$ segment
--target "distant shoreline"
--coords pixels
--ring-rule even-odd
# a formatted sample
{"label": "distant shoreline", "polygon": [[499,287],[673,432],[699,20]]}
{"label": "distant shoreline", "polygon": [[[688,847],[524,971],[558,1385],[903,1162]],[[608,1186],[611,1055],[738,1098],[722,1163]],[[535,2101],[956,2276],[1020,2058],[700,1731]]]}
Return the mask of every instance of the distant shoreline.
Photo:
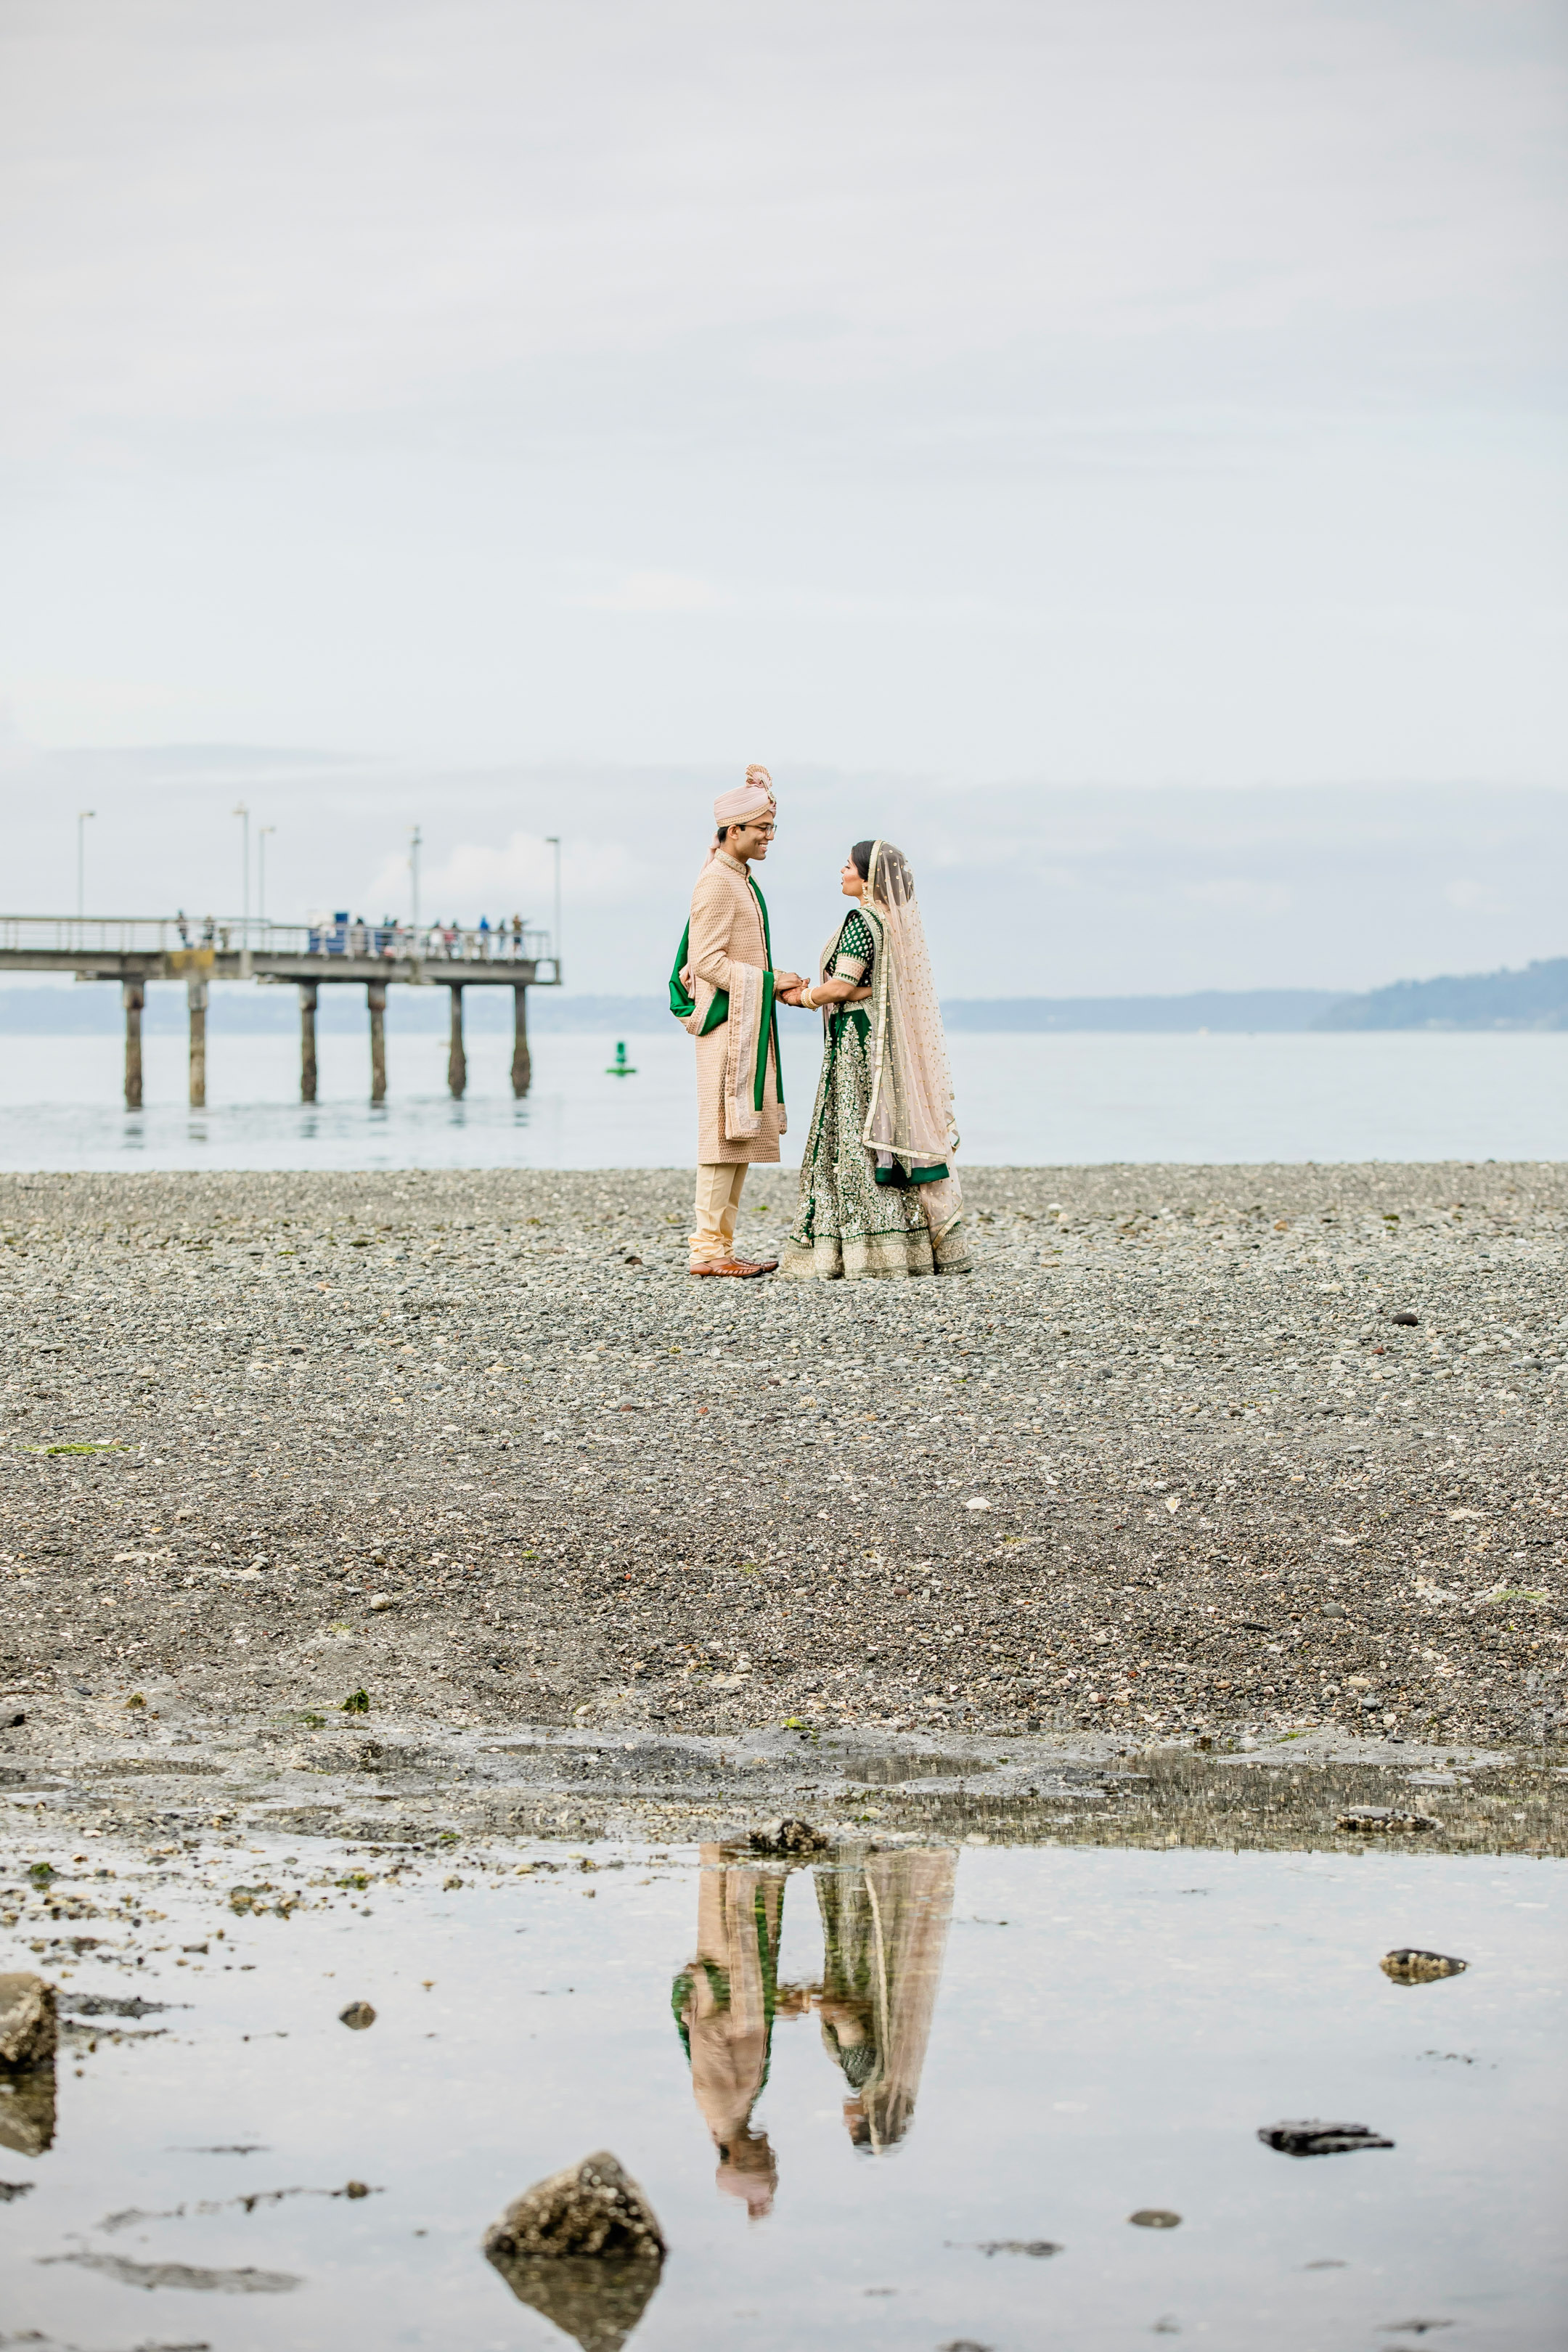
{"label": "distant shoreline", "polygon": [[[1521,971],[1399,982],[1364,993],[1306,989],[1211,990],[1173,994],[947,1000],[942,1010],[951,1031],[973,1034],[1339,1034],[1373,1031],[1517,1033],[1568,1030],[1568,956],[1532,963]],[[0,1035],[116,1035],[122,1019],[119,990],[110,985],[0,985]],[[673,1025],[661,997],[561,993],[542,987],[530,992],[529,1018],[533,1034],[661,1034]],[[299,1014],[293,989],[236,983],[213,989],[209,1026],[216,1034],[284,1034],[295,1031]],[[438,982],[427,988],[391,990],[386,1015],[389,1032],[409,1034],[446,1033],[448,1010]],[[365,1019],[362,991],[350,983],[322,988],[318,1024],[322,1033],[361,1033]],[[149,1034],[182,1033],[185,1023],[184,987],[178,982],[149,985],[144,1026]],[[473,987],[466,992],[465,1020],[477,1035],[510,1027],[510,992]]]}

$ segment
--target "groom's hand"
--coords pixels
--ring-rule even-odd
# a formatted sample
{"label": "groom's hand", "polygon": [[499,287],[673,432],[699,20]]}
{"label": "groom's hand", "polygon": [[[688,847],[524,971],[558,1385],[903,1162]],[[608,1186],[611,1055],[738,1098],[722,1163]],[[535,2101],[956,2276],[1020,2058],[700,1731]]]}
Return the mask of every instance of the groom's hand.
{"label": "groom's hand", "polygon": [[798,991],[804,983],[800,975],[793,971],[782,971],[774,973],[775,994],[784,994]]}

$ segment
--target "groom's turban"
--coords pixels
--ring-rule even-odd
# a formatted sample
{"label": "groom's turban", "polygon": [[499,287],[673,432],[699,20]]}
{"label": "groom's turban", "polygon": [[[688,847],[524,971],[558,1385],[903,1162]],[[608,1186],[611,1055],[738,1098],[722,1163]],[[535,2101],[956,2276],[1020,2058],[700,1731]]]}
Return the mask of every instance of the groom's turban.
{"label": "groom's turban", "polygon": [[765,767],[753,765],[747,770],[745,782],[742,786],[717,797],[714,803],[715,826],[721,827],[744,823],[765,813],[772,814],[777,808],[770,776]]}

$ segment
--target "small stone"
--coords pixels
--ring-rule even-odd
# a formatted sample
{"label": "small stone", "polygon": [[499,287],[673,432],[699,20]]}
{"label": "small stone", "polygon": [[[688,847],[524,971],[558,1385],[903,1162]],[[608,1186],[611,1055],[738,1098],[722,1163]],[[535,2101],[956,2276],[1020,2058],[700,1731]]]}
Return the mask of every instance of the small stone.
{"label": "small stone", "polygon": [[1059,2243],[1044,2240],[1031,2241],[1005,2240],[991,2242],[980,2242],[978,2249],[989,2258],[998,2253],[1016,2254],[1037,2259],[1048,2258],[1064,2251]]}
{"label": "small stone", "polygon": [[55,1989],[39,1977],[30,1973],[0,1974],[0,2065],[19,2069],[37,2067],[52,2062],[58,2043]]}
{"label": "small stone", "polygon": [[1469,1964],[1465,1960],[1415,1948],[1398,1948],[1385,1954],[1380,1964],[1384,1972],[1394,1982],[1407,1986],[1435,1981],[1464,1972]]}
{"label": "small stone", "polygon": [[1171,2230],[1180,2225],[1182,2218],[1178,2213],[1168,2209],[1139,2209],[1128,2217],[1132,2225],[1153,2230]]}
{"label": "small stone", "polygon": [[1298,2158],[1380,2148],[1393,2148],[1395,2143],[1376,2134],[1372,2128],[1361,2124],[1303,2119],[1282,2122],[1258,2130],[1258,2138],[1277,2150]]}
{"label": "small stone", "polygon": [[1415,1834],[1440,1826],[1436,1817],[1416,1813],[1398,1812],[1390,1808],[1355,1807],[1336,1816],[1336,1826],[1340,1831],[1359,1834]]}
{"label": "small stone", "polygon": [[1419,1316],[1411,1310],[1400,1310],[1392,1314],[1389,1319],[1393,1324],[1409,1328],[1419,1327]]}
{"label": "small stone", "polygon": [[383,1591],[371,1596],[368,1604],[369,1612],[379,1612],[391,1610],[395,1605],[392,1596]]}
{"label": "small stone", "polygon": [[356,2000],[349,2004],[340,2014],[340,2021],[352,2030],[360,2031],[367,2029],[376,2021],[376,2011],[372,2004],[363,2000]]}
{"label": "small stone", "polygon": [[368,2184],[356,2179],[351,2179],[346,2183],[342,2194],[349,2200],[355,2200],[368,2197],[371,2192]]}

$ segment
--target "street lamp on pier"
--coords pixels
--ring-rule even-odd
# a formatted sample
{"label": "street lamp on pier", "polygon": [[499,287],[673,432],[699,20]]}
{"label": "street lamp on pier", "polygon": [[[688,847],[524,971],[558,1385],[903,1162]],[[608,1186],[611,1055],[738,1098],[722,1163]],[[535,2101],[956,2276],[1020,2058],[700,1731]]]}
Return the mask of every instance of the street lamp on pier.
{"label": "street lamp on pier", "polygon": [[232,814],[242,821],[242,944],[247,942],[249,913],[249,812],[247,804],[242,802],[236,805]]}
{"label": "street lamp on pier", "polygon": [[276,824],[259,826],[258,833],[258,923],[264,927],[266,920],[266,841],[268,836],[276,834]]}
{"label": "street lamp on pier", "polygon": [[96,812],[89,809],[78,812],[77,889],[77,914],[79,920],[85,914],[85,824],[96,818]]}
{"label": "street lamp on pier", "polygon": [[547,845],[552,846],[554,854],[554,922],[552,935],[552,945],[557,983],[561,976],[561,921],[562,918],[561,875],[561,836],[546,836]]}

